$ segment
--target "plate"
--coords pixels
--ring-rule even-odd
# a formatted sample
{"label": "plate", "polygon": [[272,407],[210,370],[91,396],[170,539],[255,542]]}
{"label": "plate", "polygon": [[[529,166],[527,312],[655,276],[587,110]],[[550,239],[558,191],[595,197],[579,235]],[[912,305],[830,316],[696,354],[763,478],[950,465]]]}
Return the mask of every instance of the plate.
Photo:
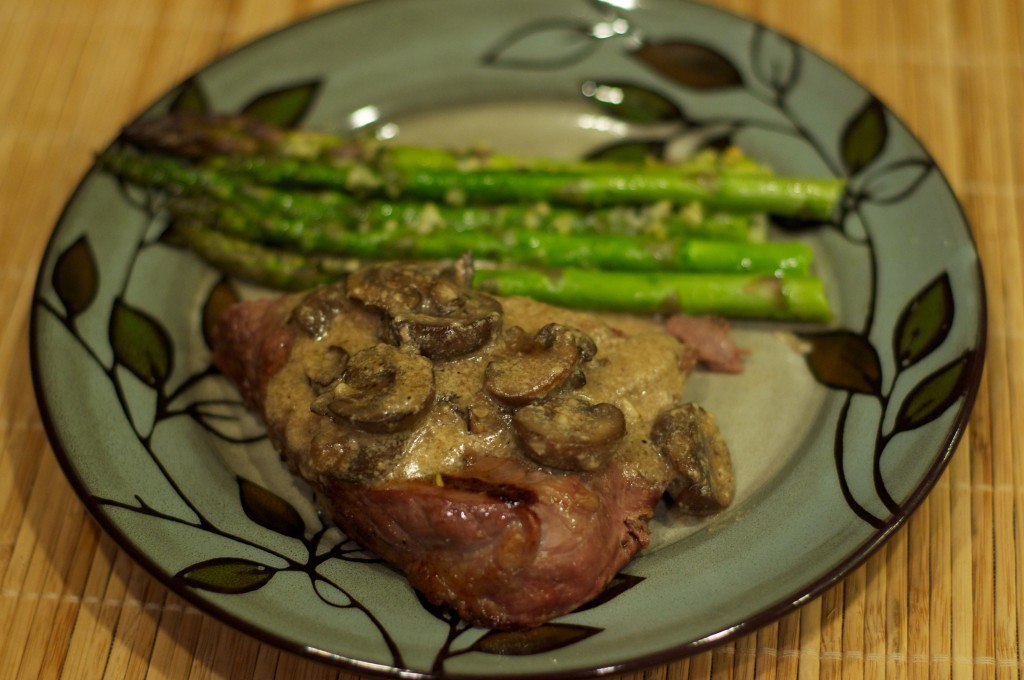
{"label": "plate", "polygon": [[983,368],[985,330],[984,290],[975,246],[962,211],[936,164],[911,132],[878,98],[824,60],[783,35],[721,10],[678,0],[522,0],[515,2],[374,0],[326,13],[271,34],[208,65],[154,103],[143,117],[173,109],[249,113],[278,123],[341,131],[364,129],[402,141],[465,145],[481,142],[520,153],[572,156],[651,150],[671,155],[707,145],[736,144],[785,175],[847,176],[849,189],[837,214],[826,223],[779,223],[779,235],[811,243],[837,315],[826,328],[737,326],[738,341],[752,350],[743,376],[694,375],[688,395],[716,412],[734,453],[739,495],[732,509],[706,522],[683,526],[663,513],[655,519],[653,546],[630,564],[596,603],[530,632],[500,634],[468,627],[448,612],[425,606],[402,578],[319,522],[304,488],[283,472],[255,422],[211,367],[205,325],[227,302],[265,293],[236,283],[160,239],[167,223],[146,194],[127,190],[95,168],[84,177],[55,228],[39,273],[32,319],[32,361],[38,402],[56,454],[85,504],[122,546],[167,586],[210,614],[283,649],[358,671],[397,676],[587,676],[643,668],[710,647],[782,616],[844,577],[900,526],[935,483],[963,432]]}

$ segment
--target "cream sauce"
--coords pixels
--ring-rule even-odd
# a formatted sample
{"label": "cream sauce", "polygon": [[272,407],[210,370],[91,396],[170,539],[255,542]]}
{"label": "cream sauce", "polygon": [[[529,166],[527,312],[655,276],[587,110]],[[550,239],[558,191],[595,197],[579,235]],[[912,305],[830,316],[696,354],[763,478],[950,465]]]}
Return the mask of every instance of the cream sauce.
{"label": "cream sauce", "polygon": [[[302,476],[312,480],[338,476],[362,482],[435,477],[456,472],[478,456],[523,456],[512,427],[510,411],[490,398],[482,388],[487,363],[510,353],[503,340],[497,339],[471,355],[434,362],[435,401],[410,429],[392,434],[369,435],[311,412],[310,405],[317,393],[307,374],[322,362],[319,357],[331,346],[340,346],[350,354],[380,342],[382,320],[374,313],[353,305],[335,317],[320,340],[299,333],[288,362],[270,381],[265,407],[268,426],[282,438],[284,449],[296,457],[291,462]],[[606,315],[561,309],[524,298],[503,298],[504,329],[518,326],[531,335],[551,321],[579,329],[593,340],[598,350],[594,358],[582,366],[587,381],[578,393],[594,403],[611,402],[624,413],[627,431],[612,457],[631,476],[638,476],[658,485],[667,484],[669,472],[665,461],[647,440],[654,417],[667,406],[680,401],[690,364],[688,350],[652,320],[621,315]]]}

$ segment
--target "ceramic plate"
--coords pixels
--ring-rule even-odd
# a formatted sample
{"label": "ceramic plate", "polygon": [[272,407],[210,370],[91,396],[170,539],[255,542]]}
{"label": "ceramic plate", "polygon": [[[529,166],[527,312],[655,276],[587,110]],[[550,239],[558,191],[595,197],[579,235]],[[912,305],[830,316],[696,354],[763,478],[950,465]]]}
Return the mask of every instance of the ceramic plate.
{"label": "ceramic plate", "polygon": [[650,550],[633,561],[595,604],[528,633],[499,634],[468,627],[451,614],[423,605],[405,580],[320,523],[303,488],[282,472],[260,429],[211,366],[204,325],[229,301],[266,292],[245,287],[160,239],[167,221],[142,193],[127,191],[98,169],[88,173],[65,208],[40,269],[32,325],[32,358],[38,398],[55,450],[83,501],[119,543],[174,591],[233,626],[285,649],[363,672],[413,676],[579,676],[641,668],[706,648],[780,617],[842,578],[903,523],[939,477],[966,424],[983,365],[985,329],[984,294],[977,253],[959,204],[926,149],[876,97],[831,65],[786,37],[725,12],[679,0],[521,0],[517,2],[374,0],[315,17],[259,40],[211,64],[153,104],[144,117],[172,109],[249,113],[278,123],[339,131],[362,129],[402,141],[462,146],[478,142],[519,153],[573,157],[644,150],[671,155],[707,145],[736,144],[783,174],[848,177],[848,189],[839,212],[825,224],[779,223],[779,237],[804,239],[814,248],[837,318],[827,327],[785,329],[751,324],[735,329],[750,353],[742,376],[695,374],[687,395],[717,413],[735,458],[739,497],[731,508],[708,522],[684,525],[659,513]]}

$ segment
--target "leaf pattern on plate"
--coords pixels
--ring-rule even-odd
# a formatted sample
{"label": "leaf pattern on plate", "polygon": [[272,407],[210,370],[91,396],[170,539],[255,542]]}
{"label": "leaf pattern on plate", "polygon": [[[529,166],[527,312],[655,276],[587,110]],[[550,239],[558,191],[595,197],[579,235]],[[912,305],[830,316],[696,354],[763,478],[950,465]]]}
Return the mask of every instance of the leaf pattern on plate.
{"label": "leaf pattern on plate", "polygon": [[122,299],[117,299],[114,305],[110,320],[109,335],[116,362],[126,368],[140,380],[146,384],[155,387],[163,385],[169,377],[173,366],[173,349],[170,337],[160,322],[145,312],[127,305]]}
{"label": "leaf pattern on plate", "polygon": [[636,124],[647,124],[682,121],[685,117],[679,106],[663,95],[649,88],[626,82],[613,82],[585,81],[581,87],[581,94],[603,113],[615,119]]}
{"label": "leaf pattern on plate", "polygon": [[[882,472],[881,462],[889,443],[897,434],[919,427],[936,419],[964,397],[969,388],[968,380],[976,369],[977,353],[972,350],[937,368],[913,385],[901,401],[893,402],[893,388],[903,377],[905,371],[936,352],[947,340],[955,315],[955,303],[949,272],[943,272],[917,292],[904,306],[894,324],[892,350],[897,370],[887,385],[882,383],[880,358],[867,335],[844,330],[800,336],[811,346],[806,356],[811,371],[823,385],[849,393],[869,395],[878,401],[882,411],[876,422],[875,446],[871,460],[871,476],[878,499],[893,514],[900,512],[900,503],[890,494]],[[883,520],[868,511],[865,504],[855,498],[846,479],[846,448],[843,443],[850,403],[849,396],[837,422],[836,441],[836,465],[844,497],[856,514],[875,526],[883,526]],[[896,408],[893,426],[886,432],[882,426],[890,408]]]}
{"label": "leaf pattern on plate", "polygon": [[581,641],[602,631],[602,629],[589,626],[557,623],[549,623],[533,628],[520,631],[491,631],[482,636],[470,647],[470,651],[507,656],[520,656],[537,654],[553,651]]}
{"label": "leaf pattern on plate", "polygon": [[228,594],[239,594],[251,592],[265,586],[278,571],[265,565],[248,559],[224,557],[208,560],[192,565],[179,572],[176,576],[192,587],[213,592]]}
{"label": "leaf pattern on plate", "polygon": [[231,281],[226,277],[221,277],[217,284],[212,288],[207,296],[202,309],[202,333],[204,341],[207,347],[212,349],[212,340],[215,328],[224,311],[233,304],[240,301],[240,296]]}
{"label": "leaf pattern on plate", "polygon": [[211,109],[208,99],[204,91],[195,78],[190,78],[181,86],[169,107],[169,112],[180,113],[193,113],[198,114],[209,113]]}
{"label": "leaf pattern on plate", "polygon": [[856,175],[875,160],[883,151],[888,135],[888,128],[885,109],[879,100],[872,97],[865,104],[847,123],[842,133],[841,146],[842,160],[848,175]]}
{"label": "leaf pattern on plate", "polygon": [[870,177],[866,177],[861,190],[862,200],[878,205],[886,205],[898,203],[909,198],[936,169],[934,162],[925,159],[911,158],[893,163],[872,173]]}
{"label": "leaf pattern on plate", "polygon": [[291,127],[297,125],[306,115],[312,106],[321,86],[320,81],[308,81],[261,94],[244,106],[240,113],[280,127]]}
{"label": "leaf pattern on plate", "polygon": [[769,30],[763,26],[757,26],[751,45],[751,60],[753,73],[757,79],[777,92],[784,93],[790,90],[798,80],[802,63],[798,45],[791,39]]}
{"label": "leaf pattern on plate", "polygon": [[604,588],[599,595],[592,600],[577,608],[577,612],[592,609],[611,601],[646,580],[642,577],[621,573],[614,577]]}
{"label": "leaf pattern on plate", "polygon": [[[806,359],[811,372],[819,382],[831,388],[853,394],[867,395],[878,401],[882,411],[876,422],[875,446],[870,462],[876,495],[893,515],[900,511],[899,503],[890,494],[882,473],[881,462],[888,444],[895,435],[934,420],[961,399],[968,388],[967,380],[976,357],[975,352],[968,352],[931,373],[912,387],[902,402],[892,402],[892,389],[905,371],[940,348],[947,338],[954,316],[954,299],[948,273],[944,272],[923,288],[905,304],[893,327],[893,357],[896,362],[896,373],[887,384],[883,384],[880,357],[866,334],[843,330],[800,335],[809,344]],[[856,514],[875,526],[881,527],[884,521],[868,511],[865,504],[855,498],[845,478],[847,473],[846,448],[843,443],[850,403],[849,395],[836,427],[836,466],[844,496]],[[892,407],[896,408],[895,422],[890,430],[884,431],[885,414]]]}
{"label": "leaf pattern on plate", "polygon": [[243,478],[237,478],[242,508],[249,519],[261,526],[286,536],[302,539],[305,535],[306,527],[299,512],[287,501],[265,488]]}
{"label": "leaf pattern on plate", "polygon": [[734,64],[717,50],[694,42],[678,41],[669,41],[658,43],[647,43],[632,53],[634,57],[667,78],[685,86],[702,90],[710,90],[739,87],[743,85],[743,78]]}
{"label": "leaf pattern on plate", "polygon": [[[101,507],[115,508],[219,538],[208,545],[223,546],[231,541],[284,563],[284,567],[271,567],[265,561],[235,556],[223,556],[195,561],[176,572],[173,578],[190,588],[218,594],[235,595],[259,590],[281,571],[304,573],[315,596],[326,606],[358,611],[379,635],[396,667],[405,667],[403,656],[393,637],[373,612],[341,584],[319,572],[324,561],[335,560],[362,564],[380,562],[344,537],[340,541],[324,526],[310,534],[296,508],[275,493],[242,477],[237,479],[241,509],[254,524],[302,542],[307,556],[303,561],[275,549],[273,542],[265,544],[221,527],[192,502],[156,447],[154,436],[164,422],[186,416],[203,429],[231,444],[246,444],[267,437],[261,425],[259,436],[239,436],[222,431],[218,424],[239,421],[247,409],[240,399],[201,399],[191,390],[203,382],[222,379],[212,366],[203,367],[173,384],[174,340],[161,322],[148,310],[125,302],[125,293],[131,286],[131,276],[120,280],[120,289],[113,299],[108,322],[107,341],[114,357],[111,365],[106,365],[98,349],[77,329],[74,319],[99,288],[100,270],[94,265],[87,240],[81,239],[55,258],[55,272],[50,282],[63,309],[51,303],[45,296],[36,298],[36,304],[60,322],[89,358],[103,369],[141,449],[186,510],[182,515],[161,511],[138,494],[129,500],[94,495],[90,498]],[[230,282],[222,277],[210,290],[204,301],[195,334],[208,342],[214,319],[239,296]],[[118,367],[124,368],[154,392],[150,417],[135,417],[123,383],[125,377]],[[169,246],[163,239],[141,237],[131,261],[136,263],[144,249]],[[129,202],[154,218],[156,209],[150,202]]]}
{"label": "leaf pattern on plate", "polygon": [[812,334],[806,334],[802,336],[810,345],[811,349],[806,355],[808,364],[813,374],[818,381],[831,388],[864,394],[877,395],[881,394],[881,367],[879,357],[874,347],[864,336],[843,330],[831,332]]}
{"label": "leaf pattern on plate", "polygon": [[925,357],[942,344],[952,327],[955,308],[952,289],[948,273],[943,272],[915,296],[904,309],[896,323],[894,335],[894,352],[901,368],[906,368]]}
{"label": "leaf pattern on plate", "polygon": [[938,417],[963,396],[965,379],[969,373],[968,369],[973,359],[973,353],[967,353],[962,356],[931,373],[917,384],[902,403],[896,417],[894,432],[903,432],[923,425]]}
{"label": "leaf pattern on plate", "polygon": [[86,236],[80,237],[57,258],[51,280],[54,290],[64,307],[68,318],[73,319],[88,309],[95,298],[98,286],[98,274],[95,258]]}
{"label": "leaf pattern on plate", "polygon": [[615,142],[595,149],[586,155],[586,160],[625,163],[642,163],[647,160],[664,158],[666,143],[661,140],[646,140],[628,139],[620,142]]}
{"label": "leaf pattern on plate", "polygon": [[514,69],[551,70],[577,63],[590,56],[600,45],[593,36],[589,25],[574,19],[554,19],[531,23],[515,29],[503,36],[480,58],[485,65]]}

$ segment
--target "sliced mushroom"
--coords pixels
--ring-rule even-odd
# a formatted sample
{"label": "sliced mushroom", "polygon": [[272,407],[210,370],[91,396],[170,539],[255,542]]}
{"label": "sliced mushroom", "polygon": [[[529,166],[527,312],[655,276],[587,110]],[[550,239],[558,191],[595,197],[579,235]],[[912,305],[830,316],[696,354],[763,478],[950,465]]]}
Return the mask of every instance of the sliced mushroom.
{"label": "sliced mushroom", "polygon": [[624,414],[614,405],[607,403],[592,404],[576,394],[522,407],[513,415],[513,425],[529,457],[544,466],[571,471],[593,471],[603,466],[626,431]]}
{"label": "sliced mushroom", "polygon": [[703,515],[715,513],[725,508],[732,502],[735,486],[732,464],[728,448],[712,414],[695,404],[689,403],[668,409],[660,414],[652,427],[651,440],[673,468],[674,476],[666,490],[680,511],[690,514]]}
{"label": "sliced mushroom", "polygon": [[384,344],[379,344],[359,351],[351,356],[341,378],[332,383],[313,403],[312,410],[318,414],[349,422],[360,429],[373,432],[392,432],[410,427],[417,416],[432,403],[434,394],[433,364],[424,357]]}
{"label": "sliced mushroom", "polygon": [[491,362],[485,370],[484,386],[494,397],[508,404],[521,405],[542,399],[564,385],[571,387],[582,387],[586,381],[580,365],[585,361],[589,361],[596,353],[596,346],[590,338],[576,329],[552,323],[540,329],[530,341],[524,342],[512,328],[505,343],[514,351],[511,355]]}
{"label": "sliced mushroom", "polygon": [[361,268],[349,276],[347,282],[347,293],[348,297],[370,307],[385,311],[394,310],[406,310],[416,308],[423,302],[425,295],[431,284],[445,270],[433,264],[414,265],[397,262],[389,262]]}
{"label": "sliced mushroom", "polygon": [[514,355],[493,361],[487,365],[484,376],[484,385],[493,396],[508,404],[525,404],[541,399],[562,385],[572,374],[577,364],[577,350],[570,338],[567,342],[555,343],[551,348]]}
{"label": "sliced mushroom", "polygon": [[345,349],[337,345],[329,345],[321,352],[313,353],[311,357],[307,359],[305,368],[306,376],[314,390],[318,393],[322,392],[335,381],[342,377],[347,366],[349,355]]}
{"label": "sliced mushroom", "polygon": [[489,342],[500,329],[502,314],[501,305],[494,299],[478,293],[466,293],[465,303],[460,308],[451,310],[403,313],[392,315],[390,326],[392,340],[398,345],[412,347],[425,356],[435,359],[450,359],[474,352]]}
{"label": "sliced mushroom", "polygon": [[310,292],[294,309],[289,320],[295,324],[308,335],[316,339],[323,339],[333,319],[343,310],[351,305],[343,286],[339,284],[319,287]]}
{"label": "sliced mushroom", "polygon": [[556,343],[563,341],[566,337],[571,338],[577,349],[580,362],[586,362],[592,360],[597,352],[596,344],[591,338],[581,331],[573,327],[555,323],[550,323],[538,330],[535,338],[545,347],[550,348]]}
{"label": "sliced mushroom", "polygon": [[315,431],[311,440],[309,456],[302,459],[299,463],[303,475],[310,479],[338,480],[366,484],[381,480],[395,469],[402,454],[404,433],[386,434],[370,433],[357,428],[346,422],[333,421]]}
{"label": "sliced mushroom", "polygon": [[400,346],[409,347],[432,359],[448,359],[471,353],[487,343],[501,331],[502,309],[497,299],[471,290],[472,262],[464,257],[449,268],[442,268],[432,264],[387,263],[366,268],[352,275],[348,284],[348,297],[381,311],[387,319],[387,341]]}

